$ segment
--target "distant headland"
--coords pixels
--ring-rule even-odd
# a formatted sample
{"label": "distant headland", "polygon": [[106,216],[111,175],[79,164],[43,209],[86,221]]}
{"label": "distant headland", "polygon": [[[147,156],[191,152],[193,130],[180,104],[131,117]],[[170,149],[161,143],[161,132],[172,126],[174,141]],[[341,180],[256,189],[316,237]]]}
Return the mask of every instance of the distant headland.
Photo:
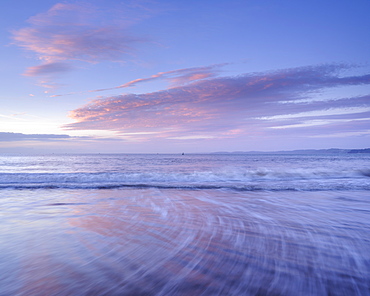
{"label": "distant headland", "polygon": [[225,151],[219,152],[215,152],[211,154],[345,154],[370,153],[370,148],[360,149],[347,149],[331,148],[329,149],[307,149],[284,151],[245,151],[223,152]]}
{"label": "distant headland", "polygon": [[356,149],[348,151],[348,153],[370,153],[370,148],[365,148],[367,149]]}

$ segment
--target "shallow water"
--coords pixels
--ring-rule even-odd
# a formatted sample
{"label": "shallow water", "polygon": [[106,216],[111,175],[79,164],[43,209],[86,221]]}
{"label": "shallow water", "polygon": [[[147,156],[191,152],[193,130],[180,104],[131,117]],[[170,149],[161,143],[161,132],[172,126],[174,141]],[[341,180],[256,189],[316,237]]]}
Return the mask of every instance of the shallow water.
{"label": "shallow water", "polygon": [[0,295],[289,295],[370,295],[370,155],[327,154],[320,155],[131,155],[114,154],[110,155],[40,155],[0,156]]}
{"label": "shallow water", "polygon": [[151,188],[89,189],[0,189],[1,212],[0,255],[0,295],[370,295],[370,196],[367,190],[293,191],[252,191],[224,189],[166,189],[155,187]]}
{"label": "shallow water", "polygon": [[134,155],[114,154],[98,155],[60,155],[0,156],[0,189],[65,189],[140,188],[227,189],[245,191],[267,190],[272,191],[290,191],[294,190],[305,191],[356,190],[370,191],[370,154],[287,155],[265,154],[259,155],[235,154],[165,155],[142,154]]}

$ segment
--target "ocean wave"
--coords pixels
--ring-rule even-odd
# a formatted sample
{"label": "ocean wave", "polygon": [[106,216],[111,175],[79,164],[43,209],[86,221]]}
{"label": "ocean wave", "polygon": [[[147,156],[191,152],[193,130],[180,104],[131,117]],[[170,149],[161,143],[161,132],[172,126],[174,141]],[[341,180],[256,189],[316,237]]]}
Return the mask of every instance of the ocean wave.
{"label": "ocean wave", "polygon": [[210,182],[219,181],[223,182],[238,181],[259,181],[298,180],[319,179],[358,178],[370,176],[370,170],[337,170],[321,168],[315,169],[270,169],[260,168],[255,170],[235,169],[228,169],[212,171],[176,172],[171,171],[155,172],[101,172],[93,173],[89,172],[69,173],[0,173],[0,183],[19,183],[28,182],[37,183],[52,182],[75,183],[81,182],[84,183],[109,182],[148,182]]}
{"label": "ocean wave", "polygon": [[269,190],[331,190],[370,189],[370,184],[368,180],[369,172],[357,170],[349,171],[342,171],[323,169],[309,169],[273,170],[269,169],[241,170],[230,170],[219,171],[176,172],[146,172],[124,173],[112,172],[90,173],[0,173],[0,189],[8,188],[19,189],[33,189],[37,188],[50,189],[58,188],[87,189],[141,188],[151,187],[165,189],[226,189],[246,191]]}

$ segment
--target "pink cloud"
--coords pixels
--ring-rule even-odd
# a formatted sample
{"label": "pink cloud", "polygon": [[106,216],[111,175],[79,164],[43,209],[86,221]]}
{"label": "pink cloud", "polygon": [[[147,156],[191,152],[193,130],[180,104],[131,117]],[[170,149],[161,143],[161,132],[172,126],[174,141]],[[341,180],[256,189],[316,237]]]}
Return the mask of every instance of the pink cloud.
{"label": "pink cloud", "polygon": [[41,13],[29,19],[30,26],[18,30],[13,32],[13,38],[16,44],[27,50],[35,53],[45,64],[37,67],[33,67],[27,70],[26,75],[35,75],[44,74],[46,68],[66,60],[80,60],[90,62],[97,62],[103,60],[120,60],[122,56],[131,53],[133,44],[144,40],[130,36],[127,28],[130,22],[121,20],[119,21],[108,18],[111,21],[101,20],[103,13],[91,5],[73,4],[66,4],[60,3],[55,5],[45,13]]}
{"label": "pink cloud", "polygon": [[208,66],[196,67],[180,69],[163,72],[160,72],[149,77],[135,79],[118,86],[108,88],[85,91],[64,94],[54,95],[50,97],[56,97],[74,94],[81,94],[89,92],[100,92],[105,91],[125,88],[134,87],[138,84],[158,80],[165,80],[169,82],[172,87],[182,85],[199,80],[208,79],[206,78],[216,77],[220,72],[220,67],[227,65],[227,62],[222,64],[216,64]]}
{"label": "pink cloud", "polygon": [[[367,116],[366,110],[370,107],[370,96],[308,101],[318,92],[324,89],[350,85],[370,84],[370,75],[364,75],[345,77],[339,76],[338,72],[346,67],[339,65],[325,65],[321,66],[296,68],[272,72],[247,74],[235,77],[222,77],[197,81],[180,87],[176,87],[157,92],[138,95],[122,95],[93,101],[85,106],[72,111],[70,115],[76,122],[65,126],[66,129],[87,130],[112,130],[124,133],[156,131],[158,136],[165,137],[186,138],[190,133],[193,137],[231,137],[258,131],[263,133],[272,132],[269,128],[281,125],[298,124],[308,120],[323,119],[359,118]],[[354,108],[353,111],[342,111],[346,108]],[[331,108],[332,112],[322,112]]]}
{"label": "pink cloud", "polygon": [[125,88],[135,86],[140,83],[151,81],[155,80],[164,79],[168,81],[173,85],[183,85],[187,83],[208,78],[217,76],[220,71],[219,68],[227,64],[217,64],[209,66],[197,67],[180,69],[163,72],[158,73],[146,78],[141,78],[133,80],[119,86],[111,88],[98,90],[93,90],[89,92],[97,91],[109,90],[121,88]]}
{"label": "pink cloud", "polygon": [[65,72],[69,71],[72,67],[69,64],[60,62],[57,62],[53,63],[48,63],[37,66],[31,67],[30,66],[24,74],[26,76],[31,76],[48,75],[52,74]]}

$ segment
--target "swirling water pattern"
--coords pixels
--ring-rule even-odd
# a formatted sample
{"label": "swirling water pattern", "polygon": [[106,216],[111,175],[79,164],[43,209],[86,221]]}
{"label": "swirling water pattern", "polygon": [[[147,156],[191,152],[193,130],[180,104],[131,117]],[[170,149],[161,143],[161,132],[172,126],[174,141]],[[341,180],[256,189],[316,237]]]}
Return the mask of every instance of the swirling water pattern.
{"label": "swirling water pattern", "polygon": [[[0,295],[370,295],[370,195],[366,187],[369,183],[367,175],[352,173],[366,170],[366,161],[342,160],[334,161],[335,168],[341,168],[334,178],[333,169],[327,160],[325,177],[314,174],[308,179],[289,175],[291,171],[308,173],[312,169],[306,160],[301,163],[292,163],[288,169],[278,170],[279,161],[267,166],[271,160],[263,160],[263,167],[244,163],[244,169],[248,171],[241,180],[240,160],[222,161],[222,167],[209,162],[210,156],[204,156],[209,160],[192,165],[188,164],[162,166],[163,160],[157,158],[149,164],[136,159],[137,167],[131,164],[129,173],[141,174],[142,182],[124,183],[135,187],[118,186],[107,189],[96,189],[113,184],[98,178],[99,186],[64,186],[62,181],[56,179],[58,186],[50,187],[50,180],[46,180],[47,186],[29,187],[33,180],[15,180],[20,188],[5,186],[0,191],[1,210],[0,257]],[[50,172],[55,166],[40,165],[33,174],[51,174],[112,173],[112,165],[104,170],[96,164],[89,170],[85,161],[85,168],[59,167],[59,171]],[[151,178],[154,172],[160,174],[160,181],[143,179],[146,169]],[[204,177],[201,183],[185,177],[190,172]],[[228,178],[225,186],[220,178],[216,180],[211,174]],[[260,187],[270,186],[274,190],[256,189],[247,182]],[[17,174],[31,172],[19,165]],[[176,175],[176,180],[162,181],[170,175]],[[260,172],[261,177],[250,177],[251,172]],[[333,183],[345,183],[341,190]],[[288,190],[282,185],[290,182]],[[321,189],[327,183],[328,190]],[[278,171],[284,176],[275,176]],[[266,177],[272,171],[275,175]],[[324,170],[316,167],[316,172]]]}

